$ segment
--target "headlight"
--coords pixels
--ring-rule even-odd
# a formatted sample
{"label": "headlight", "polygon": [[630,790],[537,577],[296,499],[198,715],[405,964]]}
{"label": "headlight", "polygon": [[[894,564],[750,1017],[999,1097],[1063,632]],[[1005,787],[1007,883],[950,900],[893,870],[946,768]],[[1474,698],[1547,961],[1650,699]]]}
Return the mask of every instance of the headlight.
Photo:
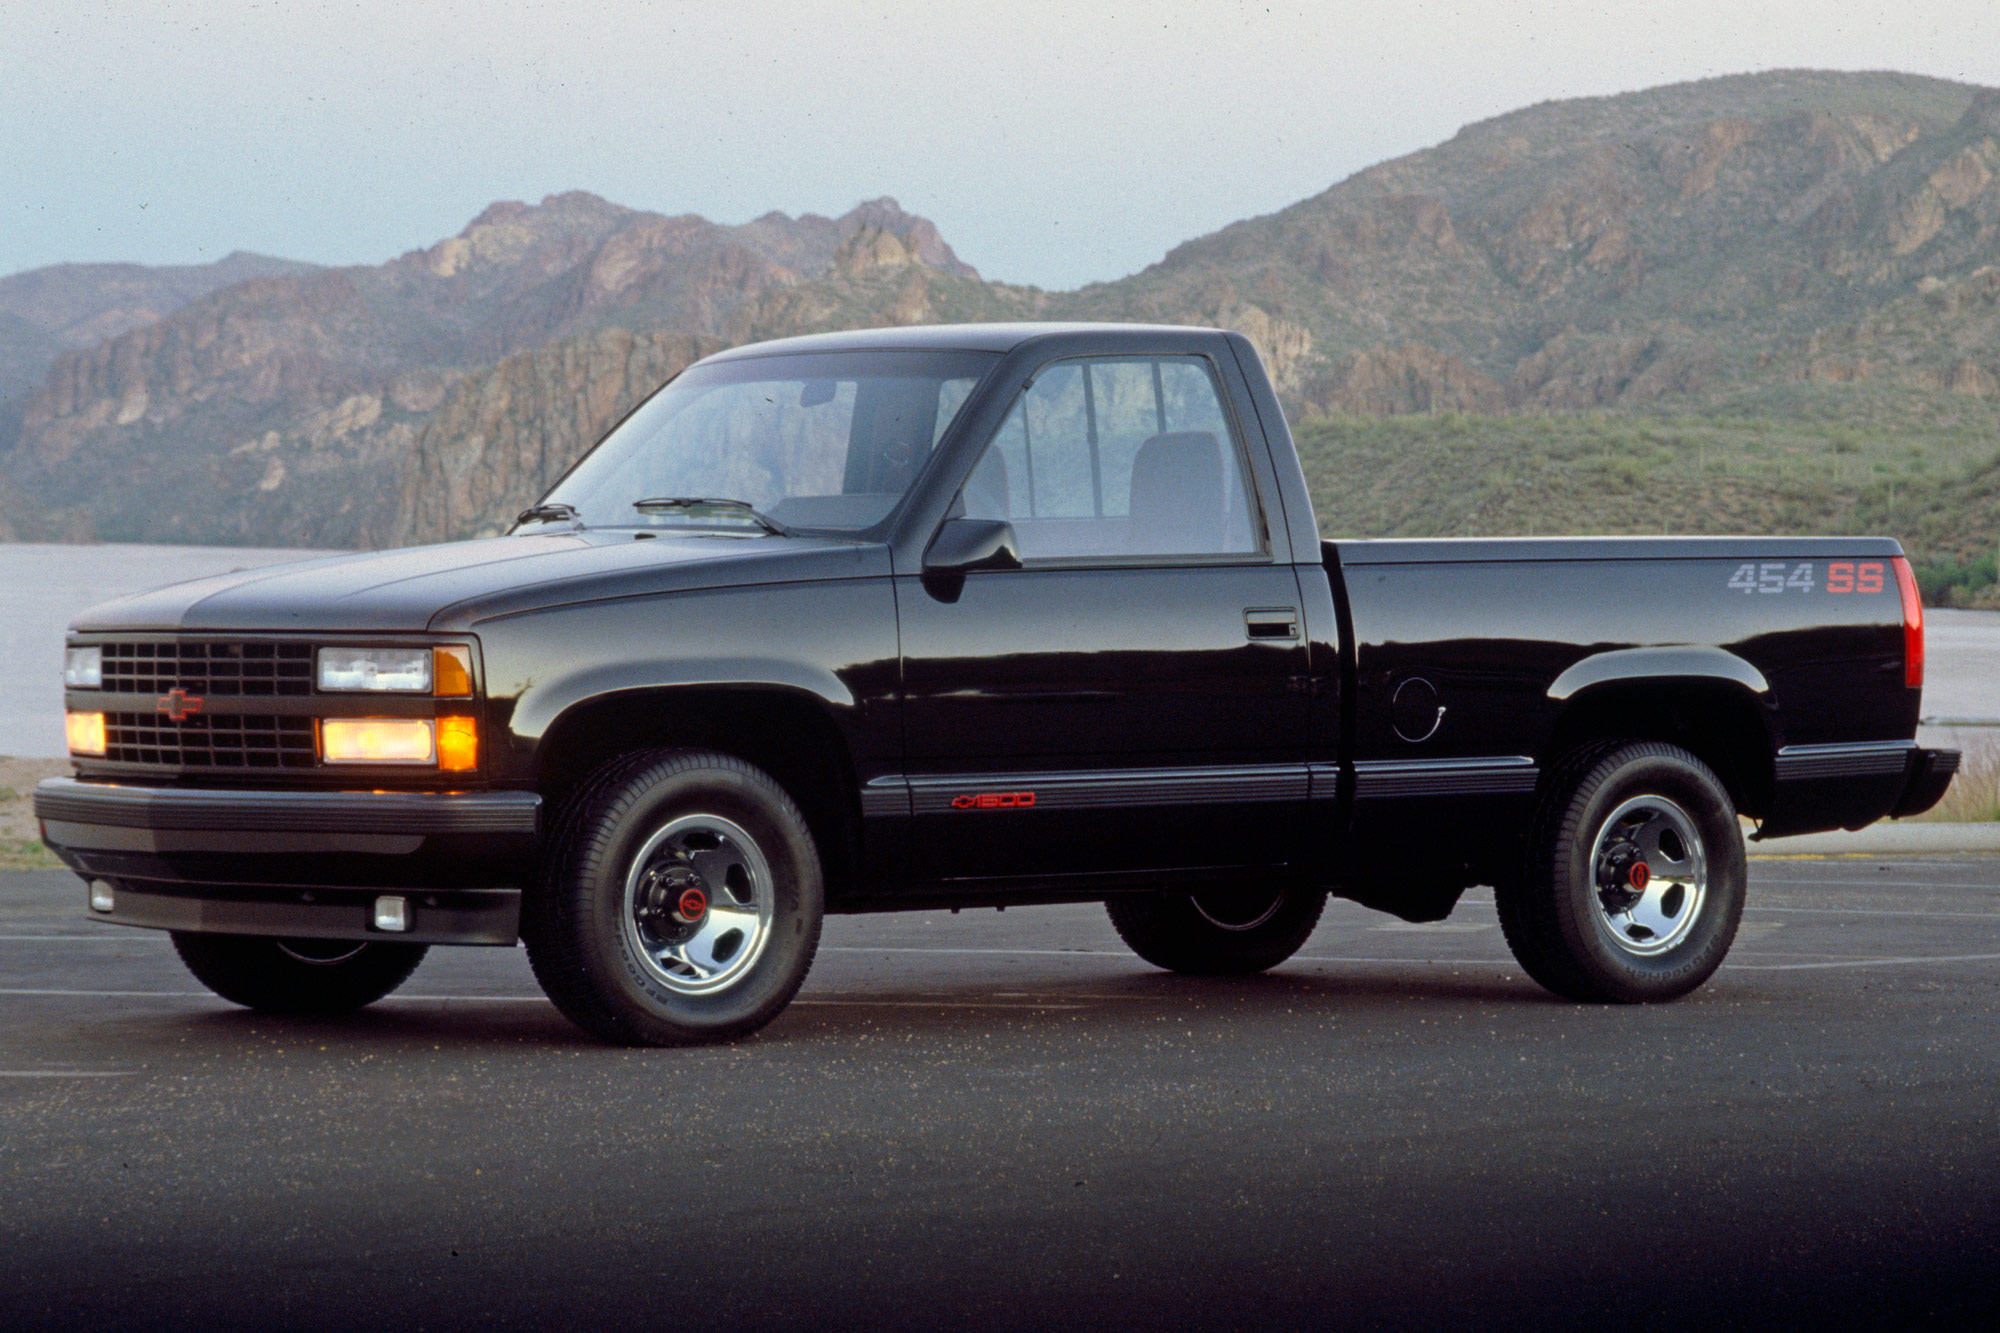
{"label": "headlight", "polygon": [[318,654],[318,689],[328,692],[392,691],[429,694],[432,686],[432,651],[427,648],[322,648]]}
{"label": "headlight", "polygon": [[320,724],[321,755],[326,763],[405,764],[433,764],[437,755],[432,721],[427,719],[357,718],[326,718]]}
{"label": "headlight", "polygon": [[66,650],[64,677],[66,687],[74,689],[102,688],[102,647],[87,647],[71,647]]}
{"label": "headlight", "polygon": [[442,645],[435,648],[323,648],[318,652],[317,685],[322,692],[368,692],[385,691],[434,694],[439,697],[468,697],[473,694],[470,649],[462,645]]}

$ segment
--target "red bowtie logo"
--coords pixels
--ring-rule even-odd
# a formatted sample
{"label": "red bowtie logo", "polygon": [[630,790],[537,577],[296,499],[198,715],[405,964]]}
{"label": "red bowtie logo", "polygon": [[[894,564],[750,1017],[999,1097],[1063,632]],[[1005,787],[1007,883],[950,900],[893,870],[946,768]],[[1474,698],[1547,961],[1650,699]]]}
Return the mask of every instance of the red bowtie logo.
{"label": "red bowtie logo", "polygon": [[183,689],[176,687],[167,694],[156,701],[156,710],[173,720],[180,721],[201,711],[203,701],[202,697],[188,695]]}

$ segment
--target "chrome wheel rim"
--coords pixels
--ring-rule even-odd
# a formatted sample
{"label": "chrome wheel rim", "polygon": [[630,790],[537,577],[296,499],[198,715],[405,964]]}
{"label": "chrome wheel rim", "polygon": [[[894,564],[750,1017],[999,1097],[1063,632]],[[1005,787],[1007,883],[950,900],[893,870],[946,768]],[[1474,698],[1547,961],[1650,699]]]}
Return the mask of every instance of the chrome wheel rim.
{"label": "chrome wheel rim", "polygon": [[775,912],[774,884],[768,863],[754,839],[740,825],[714,814],[690,814],[674,819],[651,835],[632,859],[625,884],[621,919],[627,947],[654,983],[681,994],[710,994],[736,983],[754,966],[770,938]]}
{"label": "chrome wheel rim", "polygon": [[1196,911],[1207,922],[1225,931],[1240,932],[1251,930],[1271,919],[1283,904],[1285,897],[1284,889],[1270,890],[1268,901],[1261,895],[1236,892],[1210,893],[1206,904],[1201,894],[1190,894],[1190,900]]}
{"label": "chrome wheel rim", "polygon": [[1591,852],[1594,916],[1599,930],[1621,951],[1641,957],[1662,954],[1684,941],[1698,920],[1704,904],[1708,879],[1704,843],[1692,817],[1676,803],[1658,795],[1641,795],[1621,803],[1601,824]]}

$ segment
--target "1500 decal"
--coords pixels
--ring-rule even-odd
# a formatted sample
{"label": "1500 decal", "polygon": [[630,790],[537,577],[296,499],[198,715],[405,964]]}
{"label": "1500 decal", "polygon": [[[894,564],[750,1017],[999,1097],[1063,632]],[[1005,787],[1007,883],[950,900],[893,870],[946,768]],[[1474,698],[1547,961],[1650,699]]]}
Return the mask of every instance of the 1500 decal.
{"label": "1500 decal", "polygon": [[[1811,593],[1821,586],[1815,577],[1814,562],[1771,561],[1738,565],[1724,586],[1746,594],[1782,594],[1792,591]],[[1826,563],[1824,589],[1827,594],[1880,593],[1886,588],[1886,563],[1881,561],[1834,561]]]}
{"label": "1500 decal", "polygon": [[1025,792],[1009,792],[966,794],[955,796],[952,801],[952,806],[957,809],[1025,809],[1035,805],[1035,792]]}

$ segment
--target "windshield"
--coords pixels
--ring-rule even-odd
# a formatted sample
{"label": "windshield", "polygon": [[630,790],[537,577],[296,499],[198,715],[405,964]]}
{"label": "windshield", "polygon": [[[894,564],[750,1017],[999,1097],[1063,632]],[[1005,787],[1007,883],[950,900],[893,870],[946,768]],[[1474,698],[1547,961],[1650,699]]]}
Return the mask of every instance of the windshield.
{"label": "windshield", "polygon": [[[722,529],[751,533],[766,529],[760,518],[784,529],[862,530],[878,524],[895,507],[997,353],[857,351],[749,358],[690,368],[644,403],[545,497],[544,505],[569,505],[582,525]],[[697,500],[732,501],[736,504],[696,504]]]}

